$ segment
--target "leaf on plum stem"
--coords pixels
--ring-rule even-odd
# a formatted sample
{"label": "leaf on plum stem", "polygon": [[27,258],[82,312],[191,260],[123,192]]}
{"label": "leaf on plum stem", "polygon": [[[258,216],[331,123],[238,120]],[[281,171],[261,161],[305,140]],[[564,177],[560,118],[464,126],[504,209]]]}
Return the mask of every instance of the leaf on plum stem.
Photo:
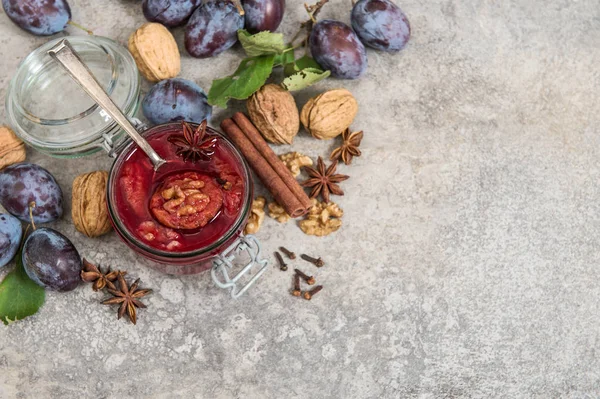
{"label": "leaf on plum stem", "polygon": [[45,300],[45,293],[44,289],[31,280],[26,273],[23,266],[21,251],[19,250],[16,257],[16,267],[4,279],[0,285],[0,319],[4,324],[8,325],[16,321],[35,314],[43,304]]}
{"label": "leaf on plum stem", "polygon": [[301,90],[318,82],[326,78],[330,75],[330,71],[323,71],[319,69],[311,68],[305,68],[285,78],[282,84],[285,89],[289,91],[294,91]]}
{"label": "leaf on plum stem", "polygon": [[227,101],[231,98],[241,100],[246,99],[263,86],[272,71],[275,55],[265,55],[257,57],[247,58],[243,60],[233,75],[220,79],[214,80],[208,95],[208,103],[223,108],[227,108]]}
{"label": "leaf on plum stem", "polygon": [[285,65],[284,73],[286,77],[293,75],[302,70],[309,68],[322,71],[322,69],[318,63],[311,57],[305,54],[304,56],[294,61],[293,60]]}
{"label": "leaf on plum stem", "polygon": [[286,48],[282,34],[265,31],[253,35],[241,28],[238,32],[238,38],[247,55],[250,57],[272,54],[282,54]]}
{"label": "leaf on plum stem", "polygon": [[288,49],[284,53],[275,55],[274,63],[274,67],[282,66],[286,68],[290,65],[294,65],[295,59],[295,55],[293,47]]}

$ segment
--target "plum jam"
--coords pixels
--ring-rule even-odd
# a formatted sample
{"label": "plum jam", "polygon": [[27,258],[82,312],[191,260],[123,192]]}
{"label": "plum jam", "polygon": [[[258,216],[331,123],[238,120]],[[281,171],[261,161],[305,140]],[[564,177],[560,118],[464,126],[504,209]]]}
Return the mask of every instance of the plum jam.
{"label": "plum jam", "polygon": [[120,155],[111,176],[109,203],[117,231],[123,236],[128,236],[138,247],[145,248],[164,257],[181,254],[198,252],[232,235],[232,231],[239,230],[247,213],[250,186],[247,169],[237,150],[219,133],[203,125],[173,123],[153,128],[143,134],[154,150],[168,162],[156,172],[146,154],[137,145],[129,145]]}

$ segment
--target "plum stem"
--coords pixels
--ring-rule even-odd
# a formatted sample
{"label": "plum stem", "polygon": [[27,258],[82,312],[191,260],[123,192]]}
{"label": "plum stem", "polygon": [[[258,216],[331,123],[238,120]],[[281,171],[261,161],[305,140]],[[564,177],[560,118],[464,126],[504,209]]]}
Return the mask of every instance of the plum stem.
{"label": "plum stem", "polygon": [[317,17],[324,5],[330,1],[328,0],[318,0],[315,4],[311,5],[304,3],[305,10],[308,14],[310,19],[304,22],[302,22],[299,30],[292,40],[291,43],[293,44],[301,35],[303,31],[306,31],[307,37],[300,42],[305,46],[307,45],[313,26],[317,21],[316,17]]}
{"label": "plum stem", "polygon": [[240,0],[232,0],[232,1],[237,9],[240,15],[243,16],[245,15],[245,11],[243,7],[240,2]]}
{"label": "plum stem", "polygon": [[94,35],[93,31],[90,30],[75,22],[69,19],[68,24],[80,29],[88,33],[88,35]]}
{"label": "plum stem", "polygon": [[33,210],[36,206],[36,205],[35,201],[33,201],[28,204],[29,206],[29,214],[31,222],[31,226],[35,232],[36,228],[34,221],[33,214]]}

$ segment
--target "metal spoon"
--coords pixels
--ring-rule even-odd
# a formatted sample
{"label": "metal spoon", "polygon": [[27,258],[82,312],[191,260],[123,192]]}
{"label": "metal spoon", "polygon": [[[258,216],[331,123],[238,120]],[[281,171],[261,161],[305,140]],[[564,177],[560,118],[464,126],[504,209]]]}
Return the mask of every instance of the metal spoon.
{"label": "metal spoon", "polygon": [[167,161],[161,158],[144,138],[139,133],[127,118],[104,90],[87,66],[81,59],[77,53],[65,38],[48,51],[49,56],[59,63],[69,74],[86,92],[135,142],[149,157],[156,171]]}

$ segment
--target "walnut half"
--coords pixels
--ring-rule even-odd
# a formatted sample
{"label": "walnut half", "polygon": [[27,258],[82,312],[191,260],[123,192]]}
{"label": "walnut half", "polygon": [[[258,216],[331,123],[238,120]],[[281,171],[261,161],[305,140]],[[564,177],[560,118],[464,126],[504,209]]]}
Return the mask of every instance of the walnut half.
{"label": "walnut half", "polygon": [[264,208],[266,203],[266,199],[260,195],[253,201],[251,209],[251,213],[247,224],[245,228],[245,234],[254,234],[258,232],[263,222],[265,217],[265,213]]}
{"label": "walnut half", "polygon": [[315,199],[313,199],[313,206],[310,210],[306,218],[300,222],[300,227],[303,232],[308,235],[322,236],[326,236],[336,231],[341,227],[342,223],[343,210],[336,204],[332,202],[327,203],[319,202]]}

